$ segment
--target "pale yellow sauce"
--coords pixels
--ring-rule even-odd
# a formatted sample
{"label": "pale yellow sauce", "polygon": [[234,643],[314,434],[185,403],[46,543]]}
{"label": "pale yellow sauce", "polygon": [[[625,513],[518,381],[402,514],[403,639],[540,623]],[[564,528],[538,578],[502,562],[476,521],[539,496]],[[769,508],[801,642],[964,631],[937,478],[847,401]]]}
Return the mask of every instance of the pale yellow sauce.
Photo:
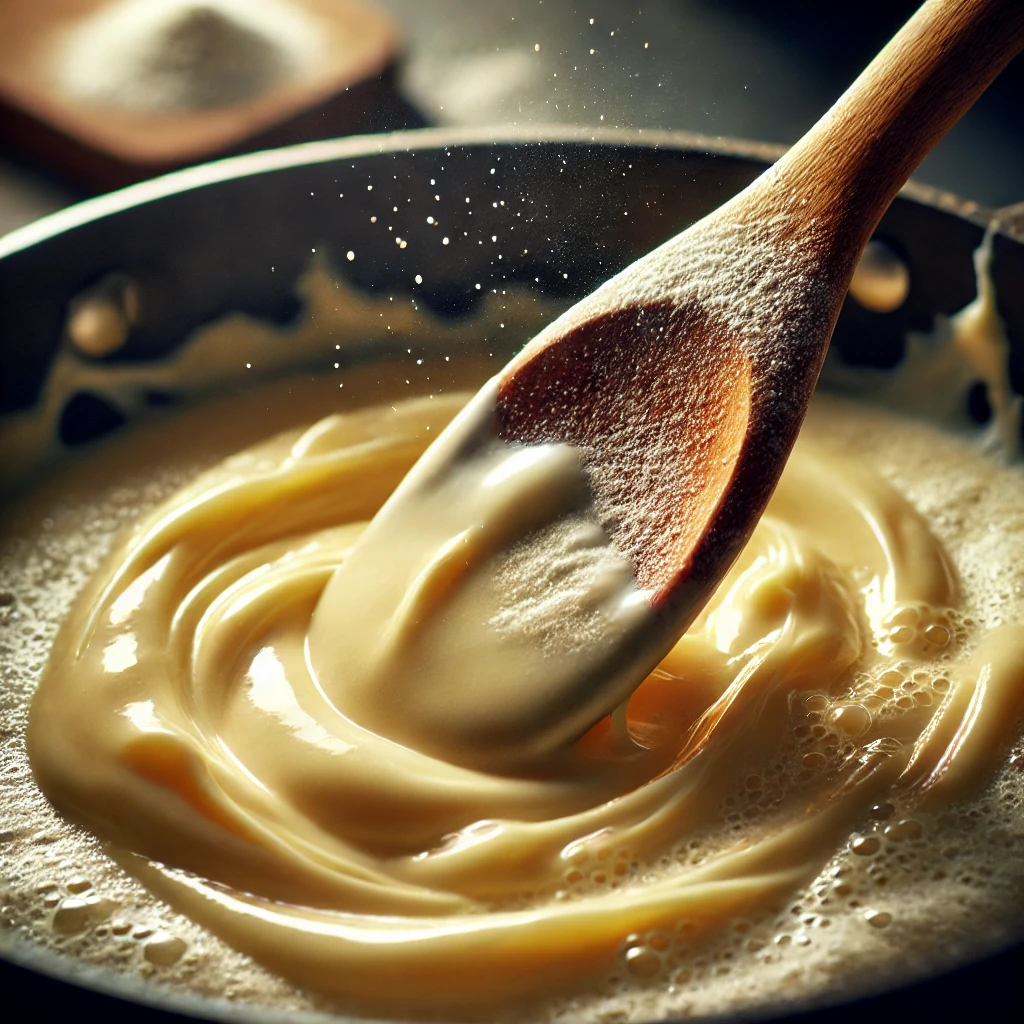
{"label": "pale yellow sauce", "polygon": [[[557,312],[530,295],[494,292],[479,316],[443,323],[406,296],[362,296],[317,266],[303,281],[307,314],[285,329],[234,316],[198,332],[168,361],[107,367],[82,358],[74,321],[36,407],[0,422],[0,486],[11,486],[59,458],[56,425],[69,394],[92,387],[132,419],[152,388],[195,394],[321,360],[326,345],[347,354],[400,340],[408,359],[285,381],[129,431],[56,474],[0,525],[0,635],[10,729],[0,737],[6,797],[0,809],[0,946],[19,933],[88,962],[165,977],[194,992],[296,1010],[325,1004],[253,965],[240,951],[346,1011],[450,1018],[647,1019],[750,1007],[799,994],[858,992],[869,979],[961,955],[963,941],[997,940],[1018,925],[1019,849],[1024,842],[1023,701],[1024,537],[1021,472],[981,458],[973,445],[863,405],[819,399],[767,516],[712,604],[628,704],[566,751],[542,757],[526,746],[480,743],[467,695],[432,722],[450,667],[466,659],[444,648],[448,610],[465,629],[471,573],[440,554],[482,511],[523,531],[535,513],[519,499],[555,487],[573,511],[586,557],[568,571],[611,570],[592,618],[568,620],[547,586],[490,607],[486,617],[528,661],[553,640],[614,638],[615,609],[632,595],[575,489],[573,461],[556,449],[522,464],[477,506],[434,494],[427,547],[390,552],[385,536],[360,568],[352,552],[371,518],[458,406],[501,359],[505,323],[526,335]],[[839,373],[840,382],[959,427],[963,389],[982,376],[997,416],[987,441],[1012,456],[1021,407],[1005,380],[1006,344],[980,250],[978,299],[930,337],[911,337],[906,361],[894,374]],[[34,786],[20,743],[27,708],[57,625],[63,623],[35,706],[29,738],[38,780],[61,812],[105,839],[62,823]],[[377,557],[424,585],[393,584],[381,611],[357,592],[370,586]],[[331,656],[345,634],[373,661],[361,687]],[[501,529],[471,547],[476,572],[518,548]],[[521,687],[500,708],[535,708],[544,688]],[[194,479],[198,471],[283,428],[286,432]],[[495,469],[485,459],[457,485],[472,490]],[[444,360],[470,339],[479,358]],[[116,542],[119,522],[141,521]],[[84,583],[110,546],[106,567]]]}
{"label": "pale yellow sauce", "polygon": [[[346,562],[369,521],[466,398],[438,395],[335,416],[235,455],[186,486],[132,530],[76,605],[60,634],[33,708],[29,744],[37,779],[57,808],[110,840],[110,852],[160,897],[277,972],[376,1012],[476,1011],[552,994],[598,988],[618,971],[641,979],[664,976],[679,948],[734,919],[779,903],[817,876],[870,810],[912,835],[935,809],[970,792],[1004,754],[1024,704],[1024,630],[1014,624],[979,628],[962,614],[960,574],[929,523],[881,474],[813,438],[873,427],[877,413],[821,400],[768,511],[740,559],[700,618],[635,694],[626,712],[528,769],[473,769],[421,734],[396,743],[375,692],[346,693],[346,665],[320,663],[331,637],[373,622],[373,598],[345,589]],[[417,700],[417,613],[369,635],[363,656],[378,651],[382,634],[395,643],[368,676],[394,701]],[[421,591],[427,611],[453,580],[443,571]],[[420,711],[398,717],[428,722],[436,690]],[[431,688],[444,678],[443,661],[423,673]],[[447,623],[428,620],[433,650]],[[700,837],[701,857],[684,855],[691,837]]]}

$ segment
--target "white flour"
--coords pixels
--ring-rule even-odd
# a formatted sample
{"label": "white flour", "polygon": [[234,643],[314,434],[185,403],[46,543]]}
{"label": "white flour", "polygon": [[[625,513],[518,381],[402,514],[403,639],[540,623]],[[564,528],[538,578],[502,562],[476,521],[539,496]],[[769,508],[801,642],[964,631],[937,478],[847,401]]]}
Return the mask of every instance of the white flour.
{"label": "white flour", "polygon": [[74,26],[54,55],[56,82],[66,98],[113,109],[166,114],[216,109],[255,100],[267,92],[313,72],[325,58],[324,43],[315,21],[303,10],[281,0],[117,0]]}

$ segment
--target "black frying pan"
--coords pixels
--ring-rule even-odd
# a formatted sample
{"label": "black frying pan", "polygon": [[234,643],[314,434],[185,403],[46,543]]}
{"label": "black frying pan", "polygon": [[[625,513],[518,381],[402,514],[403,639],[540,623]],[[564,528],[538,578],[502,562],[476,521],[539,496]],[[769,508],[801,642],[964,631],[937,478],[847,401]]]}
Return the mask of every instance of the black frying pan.
{"label": "black frying pan", "polygon": [[[715,207],[754,178],[779,152],[771,147],[709,140],[681,133],[639,133],[560,128],[514,132],[436,130],[309,144],[192,169],[84,203],[0,239],[0,415],[32,405],[60,342],[69,302],[82,291],[114,271],[128,276],[139,288],[141,320],[112,362],[152,360],[171,351],[190,330],[232,310],[284,322],[298,310],[293,286],[313,250],[330,255],[361,288],[418,292],[422,302],[454,318],[468,311],[480,295],[475,283],[524,282],[569,301],[583,296],[605,278]],[[889,367],[899,360],[906,331],[928,329],[937,313],[955,313],[975,296],[971,256],[994,212],[932,190],[909,185],[884,218],[878,231],[906,260],[912,277],[909,298],[895,313],[876,314],[848,301],[832,343],[850,363]],[[49,1017],[101,1014],[108,1021],[157,1022],[193,1017],[268,1022],[286,1019],[311,1024],[315,1015],[284,1015],[208,1001],[119,975],[92,971],[0,934],[0,1002]],[[993,952],[982,938],[958,966],[908,987],[907,975],[864,979],[864,993],[887,991],[839,1006],[800,1004],[770,1007],[743,1020],[797,1014],[795,1019],[843,1021],[969,1014],[1023,1019],[1024,944]],[[1011,373],[1016,390],[1024,393],[1024,217],[1005,216],[994,240],[993,278],[1013,349]],[[68,452],[119,426],[122,416],[99,401],[70,400],[60,422],[61,435]],[[431,247],[429,286],[413,282],[429,233],[425,211],[443,216],[452,245]],[[516,243],[499,264],[478,240],[512,226]],[[370,212],[395,207],[392,233],[371,229]],[[500,339],[489,339],[498,358],[512,354]],[[346,264],[343,253],[358,248],[361,259]],[[394,233],[409,241],[407,249],[395,245]],[[602,217],[605,209],[626,211],[622,216]]]}

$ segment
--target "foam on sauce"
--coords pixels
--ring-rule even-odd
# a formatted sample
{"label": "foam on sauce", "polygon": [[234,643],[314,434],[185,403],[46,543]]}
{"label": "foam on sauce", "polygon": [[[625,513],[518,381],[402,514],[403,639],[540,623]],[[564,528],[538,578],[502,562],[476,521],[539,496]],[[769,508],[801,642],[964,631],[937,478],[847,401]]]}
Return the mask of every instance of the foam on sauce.
{"label": "foam on sauce", "polygon": [[[920,968],[912,953],[926,948],[938,964],[974,935],[994,940],[1013,927],[1024,881],[1013,853],[1024,838],[1024,755],[1018,739],[1024,694],[1024,546],[1020,472],[980,457],[970,443],[875,408],[819,397],[770,508],[741,558],[697,622],[616,717],[531,771],[470,767],[376,733],[310,670],[317,618],[371,517],[466,398],[452,394],[373,405],[376,370],[346,378],[350,412],[309,423],[338,405],[334,380],[292,381],[115,440],[39,490],[3,528],[5,701],[13,701],[5,764],[18,794],[2,808],[7,917],[43,940],[93,962],[138,964],[204,992],[298,1008],[315,1000],[254,967],[195,923],[292,981],[332,995],[342,1008],[417,1016],[585,1018],[705,1012],[862,985],[867,970]],[[103,846],[54,817],[35,789],[18,742],[28,697],[62,621],[29,734],[37,777],[60,810],[106,838]],[[396,701],[416,694],[416,668],[400,657],[383,664]],[[284,434],[232,455],[262,434],[287,428]],[[545,628],[543,603],[520,608]],[[101,549],[114,551],[90,583]],[[176,910],[153,902],[131,876]],[[143,517],[119,540],[120,524]]]}
{"label": "foam on sauce", "polygon": [[[880,476],[802,441],[768,515],[712,605],[632,700],[629,744],[601,727],[537,778],[476,772],[394,743],[337,712],[308,669],[305,646],[315,602],[369,518],[461,401],[424,399],[332,419],[231,458],[177,493],[124,541],[64,624],[36,702],[29,742],[37,777],[58,808],[111,840],[113,854],[160,896],[262,962],[303,984],[389,1009],[483,1004],[571,987],[597,987],[622,961],[626,972],[660,971],[672,957],[630,953],[640,936],[686,928],[692,939],[787,896],[816,875],[874,805],[889,803],[902,829],[927,833],[929,810],[965,792],[989,768],[1024,700],[1023,635],[1014,627],[972,630],[946,549],[924,519]],[[822,402],[811,430],[817,436],[870,429],[872,414]],[[703,838],[698,864],[679,857],[693,836]],[[722,815],[728,799],[745,803],[740,816]]]}

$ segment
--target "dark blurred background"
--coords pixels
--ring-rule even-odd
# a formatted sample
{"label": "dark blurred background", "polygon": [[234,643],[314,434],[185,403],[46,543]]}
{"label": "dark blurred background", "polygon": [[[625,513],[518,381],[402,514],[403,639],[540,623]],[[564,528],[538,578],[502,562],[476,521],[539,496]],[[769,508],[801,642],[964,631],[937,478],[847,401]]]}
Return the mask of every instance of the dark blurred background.
{"label": "dark blurred background", "polygon": [[[349,114],[348,124],[313,116],[303,128],[306,137],[430,124],[503,124],[560,123],[646,129],[682,129],[708,134],[791,144],[808,128],[918,4],[911,0],[892,0],[884,4],[831,4],[823,0],[585,0],[372,0],[398,20],[405,46],[383,87],[365,92],[364,109]],[[916,179],[995,207],[1024,200],[1024,60],[1018,58],[919,169]],[[58,169],[30,161],[0,134],[0,234],[87,195],[91,190]]]}

